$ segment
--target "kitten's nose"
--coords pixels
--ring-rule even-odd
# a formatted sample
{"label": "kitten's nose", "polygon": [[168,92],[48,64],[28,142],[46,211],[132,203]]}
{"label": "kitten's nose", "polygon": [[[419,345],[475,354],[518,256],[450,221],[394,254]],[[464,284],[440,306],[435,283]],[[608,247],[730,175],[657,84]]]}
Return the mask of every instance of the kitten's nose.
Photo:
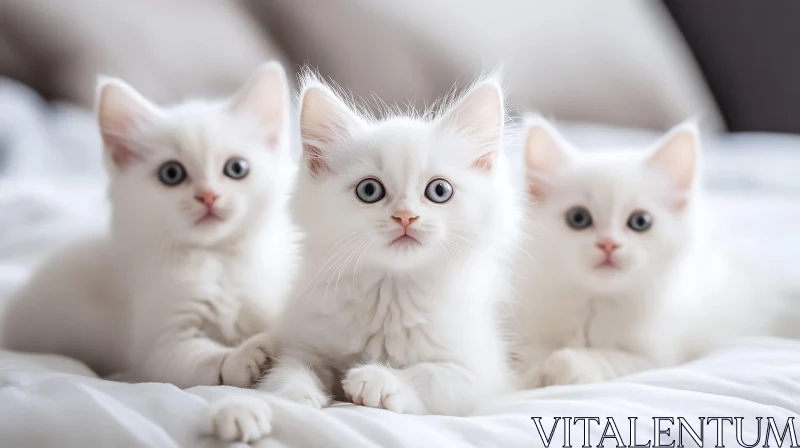
{"label": "kitten's nose", "polygon": [[419,216],[412,212],[408,210],[402,210],[394,213],[392,217],[395,221],[402,225],[404,229],[407,229],[413,222],[419,218]]}
{"label": "kitten's nose", "polygon": [[195,198],[197,201],[202,203],[208,207],[212,206],[216,200],[219,196],[213,192],[209,191],[201,191],[195,194]]}
{"label": "kitten's nose", "polygon": [[608,256],[612,254],[616,249],[620,247],[620,244],[611,239],[606,238],[599,240],[595,245],[602,250]]}

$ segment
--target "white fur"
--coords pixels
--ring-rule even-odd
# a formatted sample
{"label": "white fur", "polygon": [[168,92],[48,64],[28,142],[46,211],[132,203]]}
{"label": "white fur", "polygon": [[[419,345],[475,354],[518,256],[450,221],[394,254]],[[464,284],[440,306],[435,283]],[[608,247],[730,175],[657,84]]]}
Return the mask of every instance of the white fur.
{"label": "white fur", "polygon": [[[533,225],[526,251],[531,255],[518,266],[517,299],[511,309],[512,351],[525,387],[603,381],[657,366],[674,365],[743,336],[769,333],[774,310],[763,279],[740,260],[721,250],[718,239],[709,234],[708,217],[701,202],[698,158],[700,142],[693,124],[680,125],[651,147],[636,151],[579,151],[571,147],[547,122],[536,120],[530,122],[526,153],[530,192],[535,198],[529,208]],[[565,213],[576,204],[589,208],[595,225],[582,231],[567,227]],[[597,269],[605,255],[594,243],[607,236],[621,244],[613,258],[620,269]],[[653,217],[653,225],[647,232],[635,232],[626,226],[629,215],[635,210],[647,210]]]}
{"label": "white fur", "polygon": [[[426,120],[399,116],[376,122],[356,115],[327,87],[311,79],[305,85],[301,104],[301,125],[306,163],[293,201],[298,223],[307,234],[298,290],[287,307],[280,329],[280,355],[258,389],[319,408],[328,405],[333,398],[347,399],[361,405],[405,413],[463,415],[512,387],[496,311],[497,304],[505,292],[508,252],[514,242],[520,214],[501,153],[504,117],[502,93],[494,80],[482,81],[436,119]],[[391,217],[396,211],[407,209],[420,216],[412,226],[421,246],[389,246],[404,231]],[[365,176],[379,178],[386,188],[386,198],[369,205],[358,200],[353,189]],[[425,186],[436,177],[448,178],[456,190],[450,201],[439,205],[424,198]],[[491,161],[491,169],[482,170],[474,165],[484,155]]]}
{"label": "white fur", "polygon": [[[271,328],[292,286],[296,262],[297,235],[289,219],[288,204],[296,169],[290,155],[287,132],[290,95],[281,66],[268,62],[232,100],[217,102],[192,101],[166,109],[153,105],[120,80],[103,80],[98,90],[98,120],[106,148],[112,218],[108,235],[68,247],[48,261],[14,299],[3,326],[6,345],[17,350],[60,353],[82,359],[103,375],[121,371],[128,380],[168,382],[184,387],[223,384],[246,387],[261,375],[274,342],[264,331]],[[178,186],[166,187],[158,178],[159,167],[168,160],[180,161],[189,177]],[[207,208],[193,197],[200,190],[211,190],[219,195],[213,209],[221,221],[197,223]],[[239,181],[223,175],[223,165],[233,155],[249,161],[250,173]]]}

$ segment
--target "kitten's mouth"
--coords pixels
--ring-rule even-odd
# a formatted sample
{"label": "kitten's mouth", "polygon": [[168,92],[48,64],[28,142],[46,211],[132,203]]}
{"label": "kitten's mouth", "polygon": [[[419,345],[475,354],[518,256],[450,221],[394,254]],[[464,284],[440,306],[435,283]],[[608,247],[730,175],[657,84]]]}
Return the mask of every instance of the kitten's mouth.
{"label": "kitten's mouth", "polygon": [[207,210],[206,213],[197,220],[195,222],[196,225],[206,225],[218,223],[223,221],[223,219],[217,215],[211,210]]}
{"label": "kitten's mouth", "polygon": [[408,246],[421,245],[421,243],[415,238],[407,234],[403,234],[390,242],[390,246],[398,245],[403,246]]}
{"label": "kitten's mouth", "polygon": [[618,270],[621,268],[610,259],[606,259],[599,264],[595,267],[595,268],[599,270]]}

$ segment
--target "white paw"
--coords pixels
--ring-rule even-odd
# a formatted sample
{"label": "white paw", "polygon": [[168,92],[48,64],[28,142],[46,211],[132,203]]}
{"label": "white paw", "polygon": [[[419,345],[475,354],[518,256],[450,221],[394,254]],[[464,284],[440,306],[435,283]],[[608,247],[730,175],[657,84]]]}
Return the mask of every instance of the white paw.
{"label": "white paw", "polygon": [[418,400],[414,391],[409,389],[395,373],[385,366],[373,364],[353,368],[348,371],[342,383],[344,392],[353,403],[369,407],[383,409],[399,413],[416,413]]}
{"label": "white paw", "polygon": [[222,384],[232,386],[245,388],[251,386],[256,380],[260,378],[263,372],[269,368],[270,358],[273,348],[273,338],[266,334],[260,334],[252,337],[244,342],[235,349],[235,351],[227,356],[224,361],[221,368],[221,374]]}
{"label": "white paw", "polygon": [[269,435],[272,429],[271,423],[272,412],[266,400],[248,396],[234,396],[225,398],[214,404],[211,410],[211,426],[213,435],[225,442],[239,442],[250,443]]}
{"label": "white paw", "polygon": [[583,384],[604,381],[603,370],[595,356],[587,350],[567,348],[556,350],[539,363],[527,371],[523,376],[523,383],[526,388],[533,388],[560,385]]}
{"label": "white paw", "polygon": [[331,400],[327,395],[314,384],[307,384],[304,382],[298,381],[290,384],[286,384],[274,393],[278,396],[287,399],[291,401],[310,406],[316,409],[320,409],[329,405]]}

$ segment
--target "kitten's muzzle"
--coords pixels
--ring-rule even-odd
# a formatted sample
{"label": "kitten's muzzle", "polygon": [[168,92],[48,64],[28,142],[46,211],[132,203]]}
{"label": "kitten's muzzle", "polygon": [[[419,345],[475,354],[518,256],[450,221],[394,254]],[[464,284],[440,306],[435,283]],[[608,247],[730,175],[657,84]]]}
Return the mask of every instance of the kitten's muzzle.
{"label": "kitten's muzzle", "polygon": [[413,212],[408,210],[403,210],[395,212],[392,216],[393,220],[401,225],[406,232],[408,228],[414,221],[419,220],[419,216]]}
{"label": "kitten's muzzle", "polygon": [[200,191],[195,194],[194,199],[203,204],[210,209],[219,197],[215,192],[209,191]]}
{"label": "kitten's muzzle", "polygon": [[604,254],[604,258],[595,268],[602,269],[611,268],[615,269],[619,269],[618,264],[614,260],[613,256],[615,251],[620,247],[620,244],[613,240],[609,238],[604,238],[595,243],[596,247],[600,249]]}

